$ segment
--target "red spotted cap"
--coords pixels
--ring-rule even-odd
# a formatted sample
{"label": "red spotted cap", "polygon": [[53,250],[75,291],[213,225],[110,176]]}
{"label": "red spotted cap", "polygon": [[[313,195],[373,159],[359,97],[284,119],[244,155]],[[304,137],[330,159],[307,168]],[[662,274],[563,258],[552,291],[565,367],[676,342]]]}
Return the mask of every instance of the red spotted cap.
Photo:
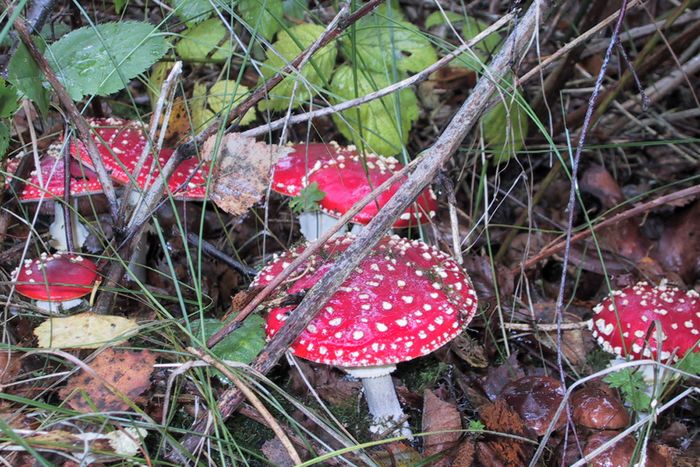
{"label": "red spotted cap", "polygon": [[[619,291],[615,291],[593,309],[595,314],[589,325],[595,338],[604,350],[622,357],[630,356],[635,359],[649,358],[656,359],[660,356],[661,362],[667,362],[675,352],[675,360],[689,352],[697,352],[700,335],[700,295],[693,290],[684,291],[664,283],[656,287],[646,282],[640,282],[635,285]],[[655,321],[659,323],[663,339],[661,343],[657,342],[657,329],[652,327]]]}
{"label": "red spotted cap", "polygon": [[272,190],[281,194],[289,196],[298,196],[302,188],[306,185],[305,181],[308,174],[320,167],[322,163],[332,160],[339,155],[351,155],[356,153],[353,148],[342,148],[334,141],[328,144],[318,143],[292,145],[293,150],[281,157],[276,163],[272,181]]}
{"label": "red spotted cap", "polygon": [[[65,192],[64,178],[65,174],[63,161],[60,156],[60,145],[56,144],[50,146],[46,155],[40,160],[40,169],[42,177],[43,189],[40,182],[37,170],[32,171],[25,183],[19,196],[20,202],[33,202],[41,199],[62,198]],[[77,161],[72,159],[69,166],[70,174],[70,188],[72,196],[94,195],[103,193],[102,187],[95,173],[87,167],[83,166]],[[19,157],[8,162],[8,172],[14,173],[19,165]]]}
{"label": "red spotted cap", "polygon": [[[93,129],[95,142],[102,157],[103,164],[115,181],[122,184],[129,184],[133,178],[140,189],[147,189],[160,174],[160,167],[164,166],[173,154],[173,149],[164,148],[160,151],[157,162],[152,155],[148,156],[140,172],[135,175],[135,168],[147,143],[146,128],[141,122],[112,118],[106,119],[93,119],[89,121]],[[204,199],[206,191],[206,184],[205,173],[197,160],[191,159],[183,162],[175,170],[169,181],[169,190],[176,198],[187,199]],[[86,165],[94,169],[92,162],[83,143],[74,139],[71,149],[72,154]]]}
{"label": "red spotted cap", "polygon": [[[298,356],[316,362],[344,367],[362,367],[392,364],[413,359],[430,353],[456,337],[469,324],[477,309],[477,297],[468,275],[446,254],[419,241],[392,236],[384,237],[329,300],[315,319],[302,333],[290,349]],[[294,294],[308,290],[326,273],[336,259],[355,239],[351,233],[327,242],[319,253],[315,254],[299,268],[296,281],[288,285],[281,295]],[[251,286],[265,286],[305,249],[301,246],[277,257],[259,273]],[[294,306],[271,309],[267,321],[267,336],[272,337],[280,329]]]}
{"label": "red spotted cap", "polygon": [[[308,183],[317,182],[320,190],[326,194],[319,204],[324,213],[334,217],[340,217],[375,188],[391,177],[394,172],[399,170],[404,166],[393,158],[380,157],[374,154],[357,155],[338,154],[334,159],[322,163],[321,167],[311,173],[308,178]],[[429,188],[424,190],[394,224],[393,228],[404,228],[428,222],[435,214],[437,203],[436,197],[432,190]],[[405,177],[378,196],[375,202],[370,203],[351,220],[356,223],[368,224],[405,181]]]}
{"label": "red spotted cap", "polygon": [[51,301],[57,302],[70,300],[82,297],[90,293],[97,279],[97,269],[95,263],[79,255],[61,252],[50,255],[42,254],[40,258],[32,260],[26,260],[22,266],[16,269],[13,273],[16,283],[16,289],[18,293],[34,300]]}

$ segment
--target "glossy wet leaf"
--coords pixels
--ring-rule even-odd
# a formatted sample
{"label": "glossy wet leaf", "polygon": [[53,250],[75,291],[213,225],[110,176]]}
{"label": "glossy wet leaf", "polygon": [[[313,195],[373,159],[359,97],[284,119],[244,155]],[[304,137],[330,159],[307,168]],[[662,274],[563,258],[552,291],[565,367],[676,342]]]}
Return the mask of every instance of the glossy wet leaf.
{"label": "glossy wet leaf", "polygon": [[[416,96],[412,89],[404,89],[399,92],[340,113],[345,121],[337,114],[333,114],[333,119],[341,133],[348,139],[354,141],[360,148],[360,122],[362,126],[362,136],[368,149],[382,155],[389,156],[399,153],[403,145],[407,142],[412,125],[417,120],[419,111]],[[375,73],[358,71],[356,76],[357,82],[357,94],[355,88],[352,66],[345,65],[338,68],[333,77],[331,84],[331,91],[338,97],[334,98],[335,103],[353,99],[364,95],[392,84],[383,73]]]}
{"label": "glossy wet leaf", "polygon": [[[310,100],[315,88],[322,87],[334,68],[337,51],[334,45],[330,44],[318,51],[300,71],[305,80],[300,80],[297,74],[291,74],[272,90],[269,99],[261,102],[258,107],[262,110],[286,110],[294,90],[295,81],[299,80],[294,97],[293,107],[297,107]],[[325,31],[322,26],[311,24],[300,24],[278,33],[278,40],[272,45],[276,52],[268,51],[267,58],[262,67],[263,77],[260,81],[261,84],[283,68],[290,61],[315,41]]]}
{"label": "glossy wet leaf", "polygon": [[116,23],[108,23],[80,28],[68,33],[48,48],[46,56],[57,76],[74,100],[78,100],[87,95],[107,95],[123,89],[132,78],[145,71],[165,54],[169,46],[164,36],[160,35],[155,27],[149,23],[132,21],[123,21]]}
{"label": "glossy wet leaf", "polygon": [[[20,44],[11,59],[8,65],[8,81],[14,85],[20,93],[21,93],[34,103],[42,114],[47,114],[49,103],[49,95],[42,78],[43,75],[33,59],[24,45]],[[43,52],[45,47],[43,42],[35,40],[38,49]]]}
{"label": "glossy wet leaf", "polygon": [[225,25],[217,18],[213,18],[197,24],[185,31],[176,46],[176,53],[184,60],[210,62],[219,62],[224,61],[233,54],[235,48],[229,37],[228,31]]}
{"label": "glossy wet leaf", "polygon": [[284,15],[284,7],[281,0],[239,0],[237,7],[240,15],[250,28],[270,41],[278,30],[279,31],[282,25],[281,21]]}
{"label": "glossy wet leaf", "polygon": [[[431,42],[419,28],[394,14],[384,16],[388,10],[384,9],[358,21],[356,25],[354,39],[351,34],[347,33],[341,38],[341,48],[347,60],[356,60],[357,65],[376,72],[382,72],[393,69],[395,63],[398,70],[406,72],[418,72],[429,66],[437,60],[437,54]],[[353,54],[353,44],[355,49]]]}

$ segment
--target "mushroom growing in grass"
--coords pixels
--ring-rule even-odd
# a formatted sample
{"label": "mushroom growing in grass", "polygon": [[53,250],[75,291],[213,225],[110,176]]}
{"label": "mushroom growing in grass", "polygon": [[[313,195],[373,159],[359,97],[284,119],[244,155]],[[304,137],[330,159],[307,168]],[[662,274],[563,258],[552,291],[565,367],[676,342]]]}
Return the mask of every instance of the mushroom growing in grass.
{"label": "mushroom growing in grass", "polygon": [[[620,362],[627,357],[634,360],[647,358],[670,364],[683,357],[687,353],[700,351],[700,295],[693,290],[685,291],[665,283],[655,286],[646,282],[640,282],[635,285],[612,293],[593,309],[594,315],[589,324],[594,337],[604,350],[614,354]],[[656,379],[654,368],[646,365],[642,370],[645,380],[650,384]],[[658,381],[663,382],[663,370],[658,375]]]}
{"label": "mushroom growing in grass", "polygon": [[[51,245],[59,251],[68,250],[67,233],[62,202],[65,194],[65,166],[61,154],[60,144],[54,144],[49,147],[46,155],[41,159],[39,170],[34,170],[26,181],[19,196],[19,201],[23,203],[38,202],[42,200],[53,203],[54,209],[54,219],[49,228],[51,239]],[[82,247],[89,233],[86,227],[79,221],[77,197],[102,195],[103,189],[95,173],[75,160],[71,160],[69,165],[70,183],[70,195],[73,202],[71,217],[72,236],[75,248],[78,249]],[[12,167],[18,166],[13,162]]]}
{"label": "mushroom growing in grass", "polygon": [[37,259],[28,259],[19,267],[13,271],[12,276],[16,284],[16,291],[25,297],[36,300],[35,305],[40,309],[54,314],[62,310],[68,310],[81,304],[84,296],[90,294],[97,280],[97,269],[95,263],[77,254],[59,252],[52,254],[43,254]]}
{"label": "mushroom growing in grass", "polygon": [[[396,364],[429,354],[447,343],[462,332],[477,311],[477,298],[469,277],[448,255],[419,241],[392,236],[383,238],[328,301],[317,316],[290,348],[295,355],[316,362],[336,366],[361,379],[369,409],[374,421],[370,431],[380,433],[392,429],[405,417],[399,402],[390,376]],[[296,280],[279,293],[283,295],[302,293],[312,287],[328,270],[336,259],[355,238],[351,233],[327,242],[320,251],[300,266]],[[261,271],[251,286],[265,286],[305,249],[301,246],[277,257]],[[274,336],[293,312],[294,305],[270,310],[267,321],[267,337]],[[399,425],[401,434],[411,435],[406,422]]]}

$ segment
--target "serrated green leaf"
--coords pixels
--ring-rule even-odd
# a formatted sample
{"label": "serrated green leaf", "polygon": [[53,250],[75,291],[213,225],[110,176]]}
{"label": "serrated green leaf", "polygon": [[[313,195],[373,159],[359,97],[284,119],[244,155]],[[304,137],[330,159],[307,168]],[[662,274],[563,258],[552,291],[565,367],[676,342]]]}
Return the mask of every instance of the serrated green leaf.
{"label": "serrated green leaf", "polygon": [[0,122],[0,160],[4,159],[6,154],[9,147],[10,139],[10,130],[8,126],[4,122]]}
{"label": "serrated green leaf", "polygon": [[226,40],[229,35],[228,31],[218,18],[212,18],[196,25],[188,29],[176,45],[176,53],[184,60],[197,61],[218,62],[225,61],[233,54],[235,47],[231,40]]}
{"label": "serrated green leaf", "polygon": [[[213,347],[211,350],[216,356],[223,360],[235,361],[247,364],[251,363],[263,348],[265,343],[264,319],[258,315],[250,315],[243,321],[241,326]],[[192,322],[192,328],[196,335],[204,340],[206,340],[223,327],[224,323],[215,319],[206,319],[202,320],[197,320]],[[229,382],[223,375],[216,371],[217,376],[224,382]],[[202,327],[204,331],[204,338],[201,333]]]}
{"label": "serrated green leaf", "polygon": [[641,373],[632,368],[624,368],[616,372],[610,373],[602,379],[611,386],[610,387],[619,389],[622,394],[624,400],[630,404],[635,411],[644,411],[648,410],[651,402],[651,397],[645,391],[647,386]]}
{"label": "serrated green leaf", "polygon": [[[20,44],[11,59],[8,66],[8,81],[14,85],[18,91],[35,104],[41,113],[45,115],[48,111],[49,103],[49,96],[48,91],[45,87],[41,72],[38,66],[30,55],[24,44]],[[35,43],[42,53],[45,48],[44,43],[36,40]]]}
{"label": "serrated green leaf", "polygon": [[123,89],[132,78],[145,71],[165,54],[169,47],[163,36],[159,35],[156,28],[148,23],[132,21],[124,21],[80,28],[67,34],[50,46],[46,54],[49,62],[64,86],[74,100],[79,100],[86,95],[107,95]]}
{"label": "serrated green leaf", "polygon": [[255,31],[270,41],[281,28],[282,24],[281,22],[284,16],[284,7],[281,0],[239,0],[238,6],[238,12],[246,23]]}
{"label": "serrated green leaf", "polygon": [[[283,68],[290,61],[315,41],[323,32],[325,28],[312,24],[300,24],[278,33],[278,40],[272,45],[277,53],[269,51],[267,60],[263,63],[262,70],[263,76],[261,83]],[[332,72],[335,62],[337,51],[334,45],[330,44],[318,51],[301,70],[301,74],[307,83],[299,82],[294,97],[293,107],[297,107],[310,100],[313,87],[321,86]],[[293,93],[295,80],[299,79],[295,73],[285,78],[273,90],[269,99],[259,103],[260,110],[286,110]],[[312,87],[311,92],[308,87]]]}
{"label": "serrated green leaf", "polygon": [[7,85],[7,83],[4,79],[0,78],[0,118],[7,118],[12,116],[19,107],[19,97],[15,88]]}
{"label": "serrated green leaf", "polygon": [[300,214],[303,212],[311,212],[319,210],[319,202],[325,198],[326,193],[320,190],[317,182],[313,182],[300,190],[300,193],[290,201],[290,207],[295,214]]}
{"label": "serrated green leaf", "polygon": [[514,96],[504,94],[499,103],[482,117],[482,129],[485,142],[491,150],[497,163],[506,161],[522,148],[524,139],[527,135],[529,124],[529,118],[523,106],[526,104],[522,95],[516,91]]}
{"label": "serrated green leaf", "polygon": [[[403,89],[398,94],[398,110],[395,94],[364,104],[356,108],[341,112],[344,122],[337,113],[333,115],[333,119],[341,133],[348,139],[355,141],[358,147],[361,139],[359,131],[361,122],[363,140],[370,150],[382,155],[389,156],[399,153],[403,145],[407,142],[412,125],[417,120],[419,112],[417,99],[412,89]],[[384,74],[358,71],[357,76],[357,94],[355,88],[352,66],[345,65],[338,68],[333,77],[331,84],[331,90],[336,96],[335,103],[356,98],[392,84]]]}
{"label": "serrated green leaf", "polygon": [[171,0],[171,6],[175,9],[175,13],[180,20],[189,25],[191,25],[205,20],[210,16],[213,11],[212,3],[208,0]]}
{"label": "serrated green leaf", "polygon": [[435,11],[428,16],[425,21],[425,28],[428,29],[439,25],[451,23],[456,23],[464,21],[464,16],[457,13],[451,11],[447,11],[443,13],[440,11]]}
{"label": "serrated green leaf", "polygon": [[[341,39],[341,49],[348,60],[352,60],[356,56],[357,64],[372,71],[381,72],[393,68],[395,62],[397,70],[408,72],[418,72],[434,63],[437,59],[437,54],[432,44],[426,37],[415,25],[397,18],[396,14],[382,17],[381,10],[358,21],[356,25],[354,41],[352,34],[346,33]],[[355,54],[353,54],[353,42],[355,46]]]}
{"label": "serrated green leaf", "polygon": [[[462,54],[453,61],[454,65],[464,67],[476,71],[482,70],[486,62],[491,55],[496,52],[501,42],[501,35],[497,32],[493,32],[472,48],[472,53],[466,52]],[[462,18],[464,24],[462,30],[463,37],[465,41],[471,40],[487,28],[489,24],[471,17]]]}

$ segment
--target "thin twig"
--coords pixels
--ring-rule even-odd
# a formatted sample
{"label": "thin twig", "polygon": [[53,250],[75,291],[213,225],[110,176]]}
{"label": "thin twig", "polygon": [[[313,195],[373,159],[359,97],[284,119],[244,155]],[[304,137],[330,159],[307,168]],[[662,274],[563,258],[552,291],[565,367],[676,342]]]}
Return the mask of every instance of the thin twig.
{"label": "thin twig", "polygon": [[[103,163],[96,144],[91,135],[90,126],[82,115],[74,102],[56,76],[46,59],[33,42],[29,30],[29,26],[22,17],[18,16],[14,22],[14,26],[26,48],[47,79],[54,90],[60,102],[67,114],[69,120],[76,129],[79,137],[84,143],[109,205],[112,220],[116,223],[118,219],[118,203],[113,183]],[[1,0],[2,4],[7,12],[11,12],[13,8],[7,0]]]}
{"label": "thin twig", "polygon": [[[273,368],[289,346],[314,318],[322,306],[347,278],[398,217],[431,182],[442,166],[456,151],[488,105],[497,85],[510,70],[513,57],[521,57],[529,44],[533,31],[538,27],[543,15],[548,13],[550,2],[546,0],[535,0],[519,22],[483,77],[478,82],[471,94],[433,146],[426,151],[423,158],[411,175],[348,248],[329,269],[316,285],[312,287],[284,325],[258,356],[252,367],[263,373]],[[242,400],[239,391],[230,389],[224,392],[219,398],[218,407],[222,420],[228,418]],[[209,428],[205,418],[199,420],[192,429],[194,433],[186,436],[182,443],[183,449],[190,452],[199,444],[199,440],[208,433]],[[173,459],[179,459],[178,455],[173,452]]]}
{"label": "thin twig", "polygon": [[194,246],[200,246],[204,253],[212,257],[221,261],[231,268],[236,270],[248,276],[253,276],[257,274],[257,271],[253,268],[237,261],[214,246],[214,245],[191,232],[187,234],[187,241]]}

